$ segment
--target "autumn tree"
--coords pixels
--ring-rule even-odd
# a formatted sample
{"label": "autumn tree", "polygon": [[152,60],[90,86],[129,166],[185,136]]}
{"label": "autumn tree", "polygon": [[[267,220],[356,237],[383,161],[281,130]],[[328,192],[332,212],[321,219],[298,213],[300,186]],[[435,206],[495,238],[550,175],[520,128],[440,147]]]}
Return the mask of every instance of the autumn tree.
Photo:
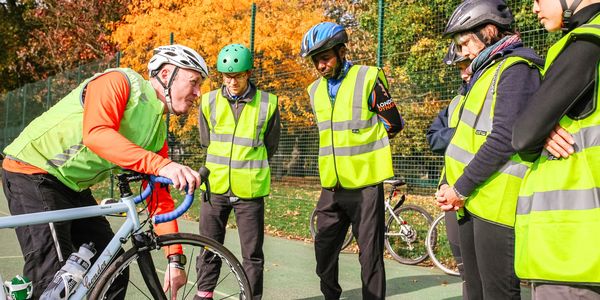
{"label": "autumn tree", "polygon": [[29,82],[44,79],[48,76],[75,68],[88,62],[109,56],[114,56],[116,51],[109,38],[112,29],[111,24],[121,18],[127,7],[128,0],[59,0],[27,1],[7,0],[0,3],[0,23],[3,29],[0,35],[0,58],[0,71],[3,75],[3,80],[0,84],[0,91],[10,90]]}
{"label": "autumn tree", "polygon": [[[204,85],[202,91],[206,92],[220,86],[220,76],[215,70],[217,54],[222,47],[230,43],[241,43],[249,46],[252,0],[230,1],[205,0],[201,2],[180,0],[170,1],[133,1],[128,13],[112,35],[113,41],[118,44],[123,53],[123,64],[141,72],[146,71],[146,63],[152,54],[151,50],[160,45],[169,43],[170,32],[174,34],[175,42],[189,46],[199,51],[205,58],[211,69],[211,78]],[[296,125],[310,125],[312,116],[310,110],[308,98],[304,89],[316,77],[304,60],[299,57],[299,49],[303,33],[313,25],[324,19],[322,9],[312,1],[282,1],[260,0],[255,2],[257,6],[255,39],[254,70],[253,79],[260,88],[277,94],[283,119],[292,127]],[[188,132],[195,126],[198,111],[194,110],[178,131]],[[177,129],[179,120],[173,120],[172,127]]]}
{"label": "autumn tree", "polygon": [[25,22],[25,14],[35,6],[35,1],[25,1],[7,0],[0,3],[0,32],[0,75],[2,79],[0,83],[0,93],[14,89],[23,84],[31,81],[31,76],[21,71],[16,62],[20,59],[17,53],[20,48],[26,44],[29,31],[36,27],[36,24]]}

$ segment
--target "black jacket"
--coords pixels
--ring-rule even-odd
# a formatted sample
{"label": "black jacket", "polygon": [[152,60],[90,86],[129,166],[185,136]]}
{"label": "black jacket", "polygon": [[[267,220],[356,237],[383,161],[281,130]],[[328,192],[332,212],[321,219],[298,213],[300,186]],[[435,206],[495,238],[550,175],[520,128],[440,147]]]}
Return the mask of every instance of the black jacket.
{"label": "black jacket", "polygon": [[[516,121],[513,128],[513,137],[512,144],[524,160],[533,161],[539,156],[550,133],[564,115],[574,118],[588,114],[594,109],[595,91],[597,76],[596,72],[600,57],[600,41],[593,41],[582,39],[577,39],[570,43],[554,61],[547,71],[538,91],[529,99],[528,104],[523,110],[520,117]],[[600,13],[600,3],[585,7],[571,17],[571,30],[588,22],[594,16]]]}

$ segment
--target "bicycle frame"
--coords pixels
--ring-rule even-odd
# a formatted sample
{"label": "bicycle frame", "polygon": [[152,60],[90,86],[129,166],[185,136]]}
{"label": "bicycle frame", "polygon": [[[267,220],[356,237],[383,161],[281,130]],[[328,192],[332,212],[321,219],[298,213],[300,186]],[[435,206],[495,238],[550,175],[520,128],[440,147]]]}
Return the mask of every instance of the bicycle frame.
{"label": "bicycle frame", "polygon": [[[152,187],[154,182],[167,183],[171,183],[169,179],[151,176],[150,182],[145,190],[138,196],[131,195],[131,196],[122,197],[120,202],[112,204],[102,204],[94,206],[66,209],[44,212],[3,217],[0,217],[0,228],[13,228],[28,225],[34,225],[79,219],[127,212],[126,219],[107,246],[98,257],[96,261],[88,270],[74,292],[68,299],[83,299],[93,286],[112,260],[116,257],[125,241],[129,239],[134,232],[141,228],[137,210],[136,209],[136,204],[142,201],[152,193]],[[186,195],[184,202],[173,212],[152,217],[153,223],[160,223],[168,221],[177,217],[187,210],[193,201],[193,195]]]}

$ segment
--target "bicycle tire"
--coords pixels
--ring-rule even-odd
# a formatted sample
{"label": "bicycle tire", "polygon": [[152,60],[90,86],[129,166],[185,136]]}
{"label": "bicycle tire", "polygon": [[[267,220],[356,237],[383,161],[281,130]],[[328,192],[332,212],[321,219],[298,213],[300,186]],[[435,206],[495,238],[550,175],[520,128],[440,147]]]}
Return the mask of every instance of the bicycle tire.
{"label": "bicycle tire", "polygon": [[446,274],[454,276],[460,276],[456,262],[453,256],[448,242],[445,221],[444,214],[442,214],[434,220],[428,231],[426,242],[427,251],[430,258],[434,265],[440,269]]}
{"label": "bicycle tire", "polygon": [[403,220],[405,224],[399,224],[392,214],[389,216],[386,223],[385,236],[385,244],[386,248],[392,257],[397,261],[403,264],[414,265],[424,261],[428,256],[425,244],[427,232],[433,219],[431,215],[424,209],[415,205],[404,205],[394,210],[394,214]]}
{"label": "bicycle tire", "polygon": [[[195,234],[183,233],[176,233],[157,236],[157,243],[159,248],[152,250],[155,267],[160,268],[167,265],[166,259],[163,252],[160,248],[179,244],[183,247],[189,261],[185,268],[188,278],[186,285],[179,290],[178,295],[184,297],[180,299],[192,298],[197,293],[195,287],[198,282],[191,273],[195,274],[195,262],[201,251],[210,251],[216,254],[223,261],[221,273],[215,293],[215,299],[252,299],[250,284],[241,264],[233,254],[221,244],[216,241],[206,237]],[[106,293],[117,276],[126,268],[136,261],[139,252],[132,248],[116,258],[103,273],[89,295],[88,299],[108,299]],[[134,287],[139,290],[134,295],[140,295],[152,299],[143,290],[147,288],[141,275],[131,274],[135,271],[139,272],[139,268],[133,266],[129,271],[128,293],[126,298],[131,299],[131,288]],[[227,286],[223,285],[224,279],[233,276],[226,282]],[[224,274],[223,268],[229,268],[229,273]],[[193,247],[198,247],[198,252],[195,252]],[[159,274],[161,281],[163,276]],[[167,299],[171,299],[169,294]],[[136,299],[141,297],[135,296]]]}
{"label": "bicycle tire", "polygon": [[[314,242],[316,235],[317,231],[316,218],[316,209],[312,209],[314,210],[311,212],[309,228],[309,229]],[[350,225],[350,226],[347,233],[341,248],[342,250],[348,247],[351,243],[353,239],[352,229],[352,225]]]}

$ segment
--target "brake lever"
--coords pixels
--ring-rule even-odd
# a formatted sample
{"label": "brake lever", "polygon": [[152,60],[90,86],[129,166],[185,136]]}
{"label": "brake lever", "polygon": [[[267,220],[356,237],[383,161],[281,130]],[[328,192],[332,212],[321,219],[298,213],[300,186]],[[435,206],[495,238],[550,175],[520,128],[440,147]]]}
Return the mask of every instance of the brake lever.
{"label": "brake lever", "polygon": [[210,188],[209,179],[210,170],[204,166],[199,169],[199,173],[201,178],[202,183],[206,184],[205,185],[206,189],[202,194],[202,196],[203,202],[207,202],[212,206],[210,193],[211,194]]}

